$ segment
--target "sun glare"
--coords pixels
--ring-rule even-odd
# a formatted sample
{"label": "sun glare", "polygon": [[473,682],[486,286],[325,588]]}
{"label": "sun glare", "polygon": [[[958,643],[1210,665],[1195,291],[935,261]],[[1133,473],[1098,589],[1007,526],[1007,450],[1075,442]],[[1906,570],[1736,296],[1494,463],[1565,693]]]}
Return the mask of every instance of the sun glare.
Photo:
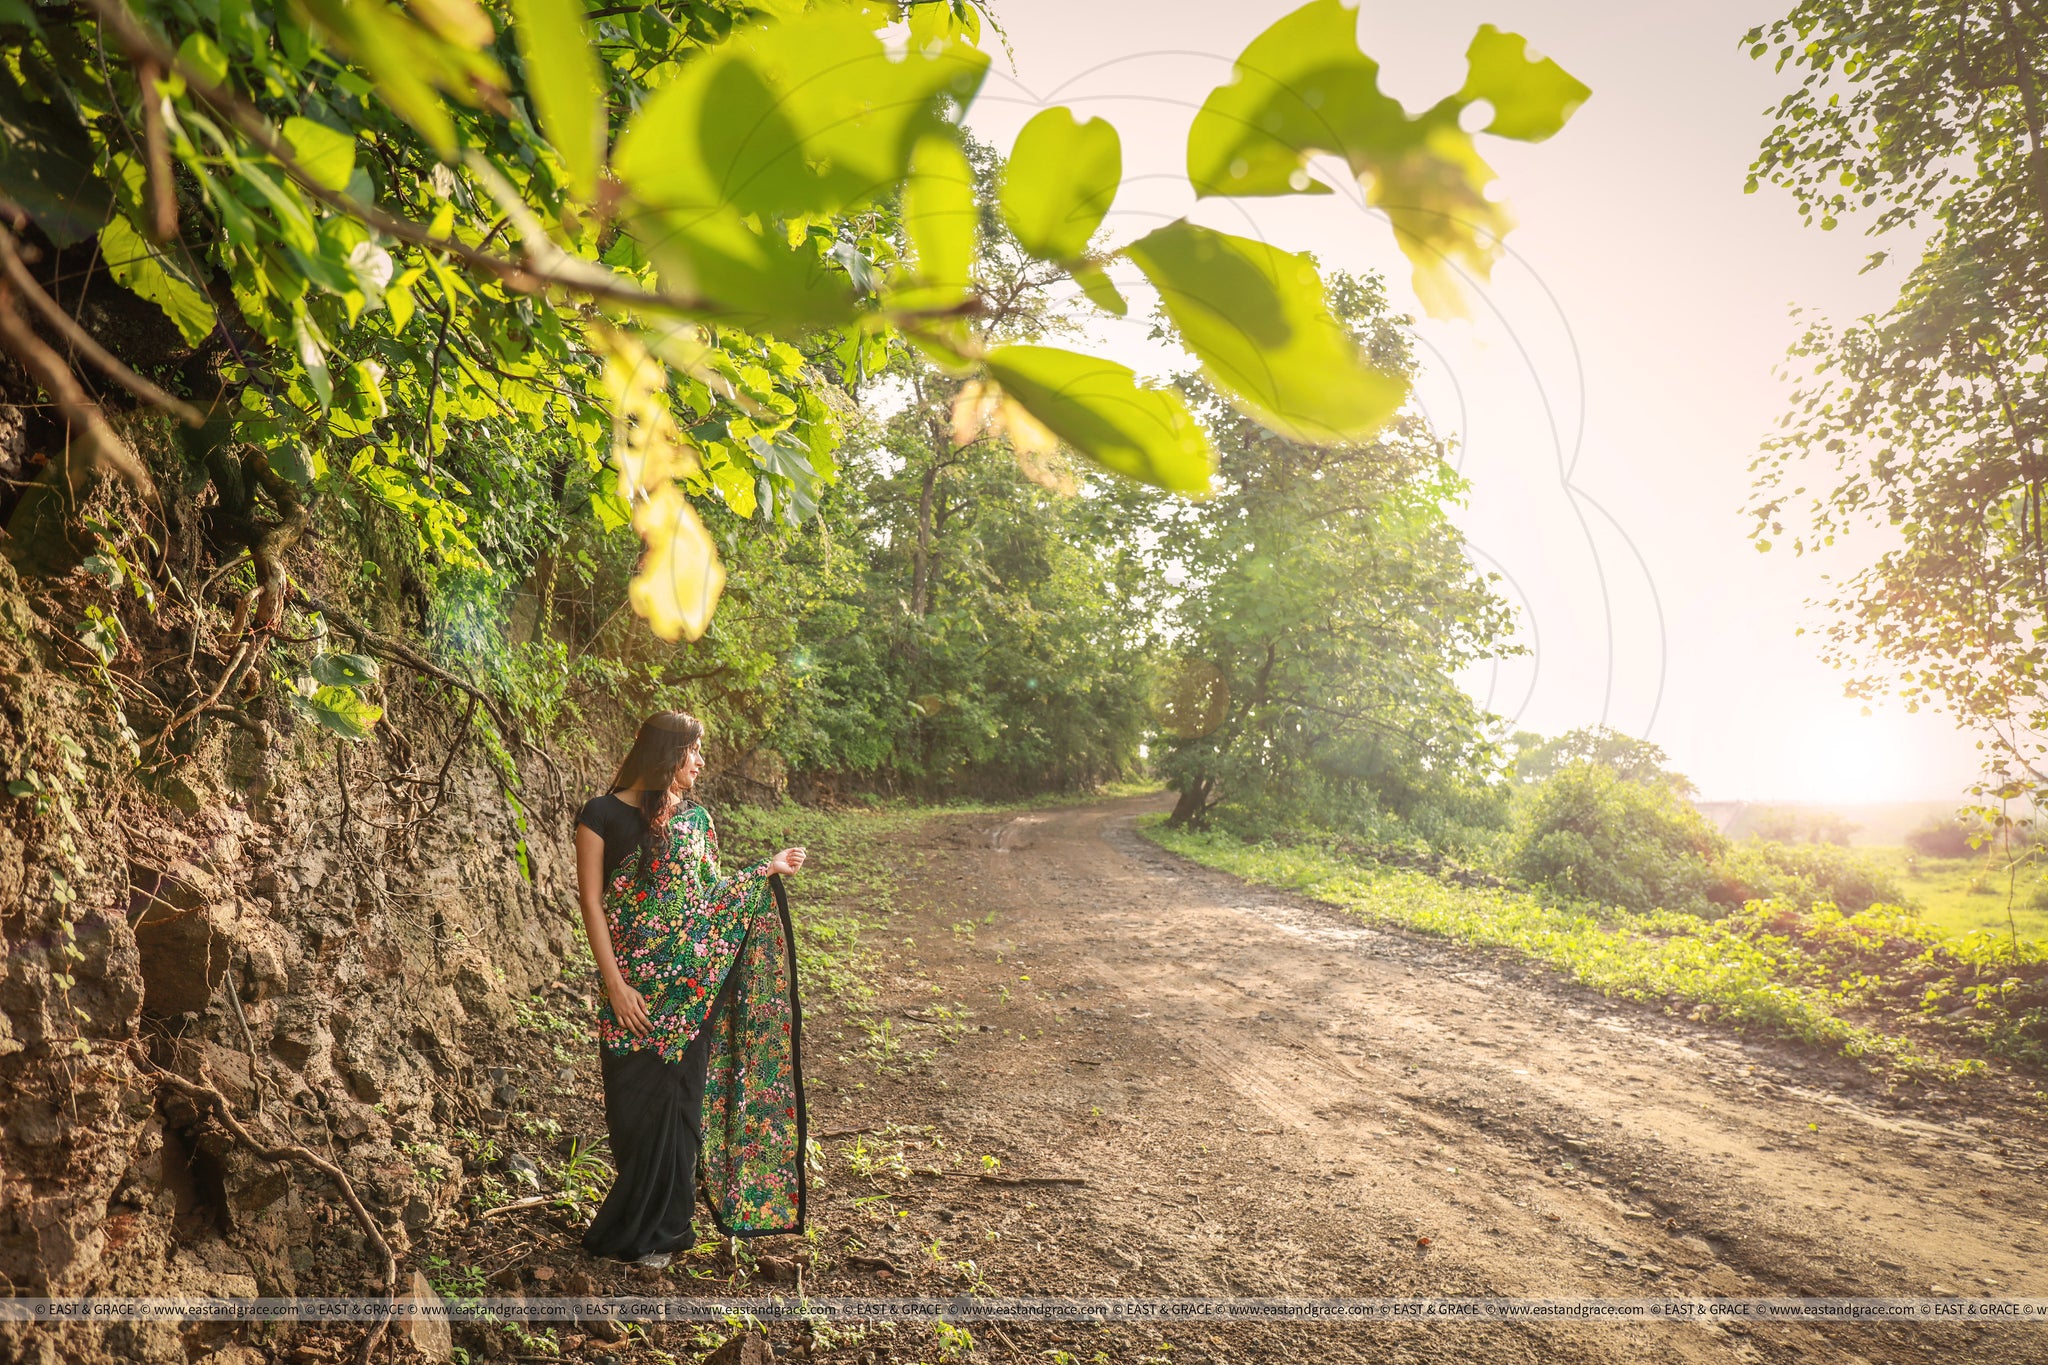
{"label": "sun glare", "polygon": [[1906,799],[1923,794],[1916,789],[1914,766],[1899,735],[1886,717],[1848,711],[1815,717],[1804,731],[1793,775],[1801,790],[1789,794],[1816,801],[1861,802]]}

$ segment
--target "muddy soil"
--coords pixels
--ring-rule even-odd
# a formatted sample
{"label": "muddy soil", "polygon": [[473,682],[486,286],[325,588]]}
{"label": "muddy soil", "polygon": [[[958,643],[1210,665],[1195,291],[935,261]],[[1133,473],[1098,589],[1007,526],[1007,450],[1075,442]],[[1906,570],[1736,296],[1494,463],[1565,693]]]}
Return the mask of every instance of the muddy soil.
{"label": "muddy soil", "polygon": [[[819,1295],[1466,1296],[2048,1296],[2042,1125],[1989,1090],[1944,1100],[1888,1094],[1853,1062],[1608,1000],[1502,957],[1362,924],[1330,908],[1194,866],[1142,840],[1132,824],[1163,801],[1148,797],[1013,817],[944,817],[889,844],[898,879],[880,932],[882,996],[865,1015],[807,998],[804,1054],[812,1136],[822,1138],[827,1167],[811,1201],[813,1236],[752,1242],[739,1263],[709,1247],[659,1273],[590,1262],[543,1209],[456,1233],[455,1258],[491,1258],[502,1283],[664,1293],[778,1294],[806,1251],[805,1289]],[[2048,1359],[2048,1327],[1968,1324],[1052,1324],[973,1325],[972,1360],[1273,1361],[1307,1360],[2025,1362]],[[817,1339],[787,1323],[770,1331],[776,1352],[832,1361],[939,1360],[949,1344],[921,1325]],[[603,1131],[594,1062],[531,1096],[572,1131]],[[640,1343],[570,1336],[568,1355],[632,1360]],[[718,1337],[657,1326],[645,1339],[684,1356]]]}

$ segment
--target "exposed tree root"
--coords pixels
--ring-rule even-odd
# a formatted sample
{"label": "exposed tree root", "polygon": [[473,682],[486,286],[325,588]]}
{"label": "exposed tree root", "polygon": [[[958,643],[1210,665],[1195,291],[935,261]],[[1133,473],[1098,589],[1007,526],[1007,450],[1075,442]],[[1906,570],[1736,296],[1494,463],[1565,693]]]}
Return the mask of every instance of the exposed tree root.
{"label": "exposed tree root", "polygon": [[[205,1101],[234,1138],[259,1158],[274,1162],[297,1161],[325,1176],[335,1184],[383,1262],[384,1292],[388,1300],[396,1291],[397,1260],[373,1216],[359,1198],[347,1176],[338,1166],[297,1143],[268,1144],[258,1140],[237,1118],[230,1103],[213,1082],[203,1063],[199,1067],[207,1082],[202,1085],[160,1067],[136,1048],[133,1053],[149,1075],[196,1101]],[[388,1323],[383,1318],[370,1325],[356,1355],[358,1365],[367,1364]]]}

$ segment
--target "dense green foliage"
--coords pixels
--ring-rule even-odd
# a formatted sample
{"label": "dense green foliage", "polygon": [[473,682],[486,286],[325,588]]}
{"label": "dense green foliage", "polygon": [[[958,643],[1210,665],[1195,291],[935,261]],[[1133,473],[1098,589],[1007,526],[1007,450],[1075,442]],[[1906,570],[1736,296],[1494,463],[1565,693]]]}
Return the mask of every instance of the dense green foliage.
{"label": "dense green foliage", "polygon": [[1604,727],[1587,727],[1547,740],[1528,732],[1519,733],[1512,831],[1497,849],[1499,870],[1558,897],[1641,913],[1669,910],[1705,916],[1721,915],[1752,901],[1775,899],[1801,906],[1825,904],[1847,913],[1904,900],[1896,881],[1864,855],[1830,843],[1801,844],[1765,834],[1738,840],[1720,834],[1691,803],[1692,782],[1667,766],[1661,748]]}
{"label": "dense green foliage", "polygon": [[1547,740],[1536,732],[1518,731],[1510,741],[1514,749],[1513,772],[1519,783],[1541,782],[1574,763],[1593,762],[1607,767],[1624,780],[1666,788],[1678,796],[1692,798],[1697,790],[1687,777],[1669,768],[1667,756],[1661,746],[1626,735],[1603,725],[1578,728]]}
{"label": "dense green foliage", "polygon": [[1871,539],[1875,553],[1828,601],[1838,616],[1827,632],[1827,658],[1852,672],[1851,695],[1874,697],[1894,688],[1911,710],[1926,702],[1951,711],[1982,738],[1993,767],[1983,791],[2045,790],[2043,722],[2048,693],[2048,556],[2041,433],[2048,418],[2048,331],[2041,243],[2048,230],[2048,109],[2048,13],[2015,0],[1949,0],[1910,7],[1879,0],[1802,0],[1786,18],[1748,33],[1749,53],[1800,79],[1779,104],[1749,179],[1788,188],[1808,221],[1830,230],[1860,213],[1874,236],[1926,241],[1893,306],[1881,315],[1813,326],[1793,352],[1797,382],[1781,430],[1758,459],[1754,534],[1760,549],[1788,536],[1797,554],[1852,533]]}

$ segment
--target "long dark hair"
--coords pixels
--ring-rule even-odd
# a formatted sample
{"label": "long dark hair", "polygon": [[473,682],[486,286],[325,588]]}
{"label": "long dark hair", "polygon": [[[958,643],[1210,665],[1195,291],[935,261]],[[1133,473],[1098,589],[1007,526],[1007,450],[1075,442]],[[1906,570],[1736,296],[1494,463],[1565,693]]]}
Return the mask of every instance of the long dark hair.
{"label": "long dark hair", "polygon": [[704,738],[705,728],[697,718],[682,711],[666,711],[653,714],[643,722],[610,787],[612,793],[635,786],[645,789],[637,793],[646,824],[641,843],[641,867],[644,872],[666,834],[667,825],[684,798],[673,787],[690,749]]}

